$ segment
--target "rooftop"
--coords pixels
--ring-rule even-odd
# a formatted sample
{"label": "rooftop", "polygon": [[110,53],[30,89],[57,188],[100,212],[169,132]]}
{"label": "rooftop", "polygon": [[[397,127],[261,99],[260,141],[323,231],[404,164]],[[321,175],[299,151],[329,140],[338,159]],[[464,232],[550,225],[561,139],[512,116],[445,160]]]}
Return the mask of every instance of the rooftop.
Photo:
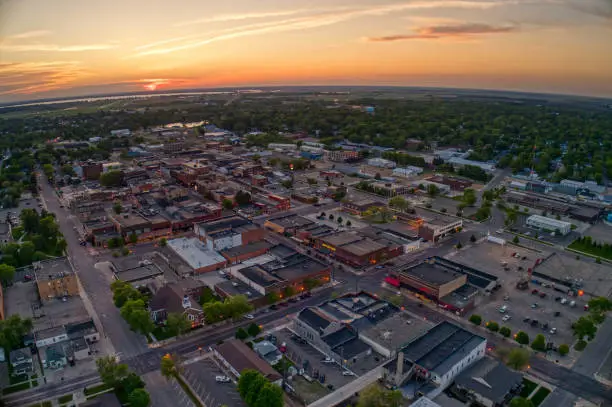
{"label": "rooftop", "polygon": [[269,287],[281,281],[281,279],[277,277],[272,275],[264,269],[259,265],[254,265],[252,266],[246,267],[237,271],[242,274],[251,281],[256,284],[265,287]]}
{"label": "rooftop", "polygon": [[332,321],[326,317],[319,311],[314,307],[309,307],[304,309],[298,313],[298,318],[302,321],[316,330],[324,330],[330,325]]}
{"label": "rooftop", "polygon": [[249,253],[257,252],[257,251],[270,248],[273,245],[265,241],[258,241],[244,245],[238,246],[224,250],[220,253],[229,257],[234,257]]}
{"label": "rooftop", "polygon": [[314,224],[311,220],[295,214],[291,214],[285,216],[277,217],[267,220],[270,222],[285,228],[293,227],[300,228]]}
{"label": "rooftop", "polygon": [[455,383],[461,387],[475,392],[496,403],[500,403],[504,400],[506,395],[513,389],[517,387],[522,383],[523,375],[520,373],[509,369],[501,363],[488,357],[485,357],[460,374],[455,379]]}
{"label": "rooftop", "polygon": [[220,219],[215,221],[198,223],[198,227],[202,230],[206,231],[207,234],[226,229],[233,229],[248,225],[255,227],[250,221],[241,217],[236,216],[232,216],[232,217]]}
{"label": "rooftop", "polygon": [[178,238],[167,241],[167,245],[191,267],[194,269],[210,266],[221,263],[225,263],[226,259],[216,252],[208,250],[204,244],[196,238]]}
{"label": "rooftop", "polygon": [[216,289],[217,288],[229,296],[241,295],[245,295],[249,300],[251,300],[263,297],[263,295],[246,284],[236,279],[230,281],[224,281],[215,285]]}
{"label": "rooftop", "polygon": [[407,269],[404,269],[401,273],[412,277],[433,285],[438,286],[451,282],[463,276],[461,273],[454,272],[435,263],[424,262]]}
{"label": "rooftop", "polygon": [[36,279],[38,281],[51,281],[68,275],[73,274],[73,270],[67,258],[65,257],[59,257],[51,259],[32,263]]}
{"label": "rooftop", "polygon": [[281,378],[281,375],[262,359],[252,350],[245,344],[241,341],[236,339],[230,339],[214,347],[217,352],[237,371],[240,372],[246,369],[252,369],[257,371],[264,375],[269,380],[273,382]]}
{"label": "rooftop", "polygon": [[409,315],[404,313],[397,313],[393,315],[377,324],[372,326],[365,330],[360,330],[361,334],[388,349],[392,351],[399,349],[419,337],[432,326],[420,318],[413,318]]}
{"label": "rooftop", "polygon": [[151,263],[152,264],[144,264],[130,269],[115,273],[117,279],[127,282],[135,282],[156,277],[162,275],[163,271],[156,265]]}

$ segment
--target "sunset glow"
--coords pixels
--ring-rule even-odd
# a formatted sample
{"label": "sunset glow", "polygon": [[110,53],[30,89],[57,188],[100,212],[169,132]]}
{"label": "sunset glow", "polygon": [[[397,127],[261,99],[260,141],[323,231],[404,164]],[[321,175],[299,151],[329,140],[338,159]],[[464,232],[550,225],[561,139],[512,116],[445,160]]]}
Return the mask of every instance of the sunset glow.
{"label": "sunset glow", "polygon": [[291,85],[393,85],[507,89],[612,96],[612,2],[605,0],[325,0],[207,2],[194,0],[156,1],[154,7],[146,0],[92,2],[72,0],[11,0],[0,3],[0,102],[61,96],[226,86]]}

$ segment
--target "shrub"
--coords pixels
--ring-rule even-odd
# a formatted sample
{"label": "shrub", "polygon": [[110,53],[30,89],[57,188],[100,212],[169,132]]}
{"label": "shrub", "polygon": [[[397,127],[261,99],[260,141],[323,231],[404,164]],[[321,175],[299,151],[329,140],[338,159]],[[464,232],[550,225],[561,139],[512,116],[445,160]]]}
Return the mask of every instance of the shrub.
{"label": "shrub", "polygon": [[493,332],[498,332],[499,330],[499,325],[497,322],[493,321],[490,321],[486,323],[487,330],[488,329]]}
{"label": "shrub", "polygon": [[515,336],[515,341],[522,345],[525,345],[529,343],[529,337],[525,332],[521,331],[519,331]]}
{"label": "shrub", "polygon": [[535,338],[531,345],[531,348],[538,351],[545,351],[546,349],[546,341],[544,335],[540,334],[538,334]]}
{"label": "shrub", "polygon": [[587,344],[587,342],[583,340],[579,340],[574,346],[574,349],[577,351],[582,351],[586,348]]}
{"label": "shrub", "polygon": [[499,333],[503,336],[507,338],[511,335],[511,331],[510,328],[504,326],[500,328]]}
{"label": "shrub", "polygon": [[474,324],[477,325],[481,325],[482,321],[482,317],[476,314],[474,314],[470,316],[469,321]]}
{"label": "shrub", "polygon": [[566,344],[561,344],[558,349],[558,353],[562,356],[564,356],[568,354],[570,349],[569,350],[569,346]]}

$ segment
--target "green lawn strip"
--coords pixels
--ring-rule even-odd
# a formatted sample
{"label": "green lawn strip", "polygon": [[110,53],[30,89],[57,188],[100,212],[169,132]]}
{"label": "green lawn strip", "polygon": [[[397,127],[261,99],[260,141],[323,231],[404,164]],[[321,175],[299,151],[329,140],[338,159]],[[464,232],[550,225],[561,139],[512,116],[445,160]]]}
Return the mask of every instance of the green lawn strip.
{"label": "green lawn strip", "polygon": [[87,396],[99,393],[113,388],[111,387],[110,387],[105,384],[102,384],[91,387],[88,387],[84,389],[84,393],[86,397]]}
{"label": "green lawn strip", "polygon": [[43,406],[39,403],[34,404],[27,406],[29,407],[41,407]]}
{"label": "green lawn strip", "polygon": [[25,390],[30,388],[30,383],[31,382],[28,381],[20,383],[19,384],[7,387],[2,390],[2,394],[6,395],[7,394],[11,394],[20,391]]}
{"label": "green lawn strip", "polygon": [[179,384],[182,388],[184,392],[188,395],[191,400],[196,407],[204,407],[193,392],[191,390],[188,385],[184,382],[182,378],[180,376],[176,378]]}
{"label": "green lawn strip", "polygon": [[42,403],[42,407],[52,407],[52,402],[50,401],[45,401]]}
{"label": "green lawn strip", "polygon": [[604,260],[612,261],[612,253],[600,250],[596,251],[592,247],[584,245],[582,242],[575,241],[568,245],[566,249],[577,254],[581,254],[595,258],[600,258]]}
{"label": "green lawn strip", "polygon": [[523,388],[521,392],[520,396],[524,398],[528,398],[531,393],[535,390],[538,385],[535,383],[527,379],[523,378]]}
{"label": "green lawn strip", "polygon": [[543,387],[540,387],[534,395],[530,399],[535,407],[538,407],[545,399],[551,392],[551,390],[547,388]]}
{"label": "green lawn strip", "polygon": [[58,402],[61,404],[65,404],[73,400],[73,394],[69,394],[62,396],[58,398]]}
{"label": "green lawn strip", "polygon": [[10,375],[9,378],[10,385],[14,385],[22,383],[29,380],[29,378],[27,374],[23,374],[21,375]]}

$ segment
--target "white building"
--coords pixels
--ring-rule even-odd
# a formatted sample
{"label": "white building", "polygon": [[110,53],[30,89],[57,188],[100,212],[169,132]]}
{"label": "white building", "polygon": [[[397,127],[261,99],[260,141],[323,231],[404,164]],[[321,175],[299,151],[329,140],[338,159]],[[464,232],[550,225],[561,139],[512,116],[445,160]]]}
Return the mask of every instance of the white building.
{"label": "white building", "polygon": [[395,168],[396,164],[395,162],[388,160],[380,158],[371,158],[373,159],[368,159],[367,162],[368,165],[380,168]]}
{"label": "white building", "polygon": [[131,131],[128,129],[120,129],[116,130],[113,130],[109,133],[111,133],[111,136],[122,137],[130,137],[131,135]]}
{"label": "white building", "polygon": [[493,172],[495,169],[495,165],[484,162],[479,161],[475,161],[457,157],[451,157],[447,162],[452,165],[456,168],[461,168],[465,166],[473,166],[478,167],[482,169],[487,172]]}
{"label": "white building", "polygon": [[526,224],[531,227],[553,232],[554,231],[559,231],[562,235],[566,235],[570,233],[572,224],[571,223],[558,220],[538,215],[532,215],[527,219]]}
{"label": "white building", "polygon": [[399,167],[394,169],[392,176],[411,177],[416,176],[422,174],[424,170],[422,168],[414,166],[409,166],[405,167]]}
{"label": "white building", "polygon": [[271,143],[268,145],[268,149],[274,150],[287,151],[294,151],[297,149],[297,145],[295,144],[275,143]]}

